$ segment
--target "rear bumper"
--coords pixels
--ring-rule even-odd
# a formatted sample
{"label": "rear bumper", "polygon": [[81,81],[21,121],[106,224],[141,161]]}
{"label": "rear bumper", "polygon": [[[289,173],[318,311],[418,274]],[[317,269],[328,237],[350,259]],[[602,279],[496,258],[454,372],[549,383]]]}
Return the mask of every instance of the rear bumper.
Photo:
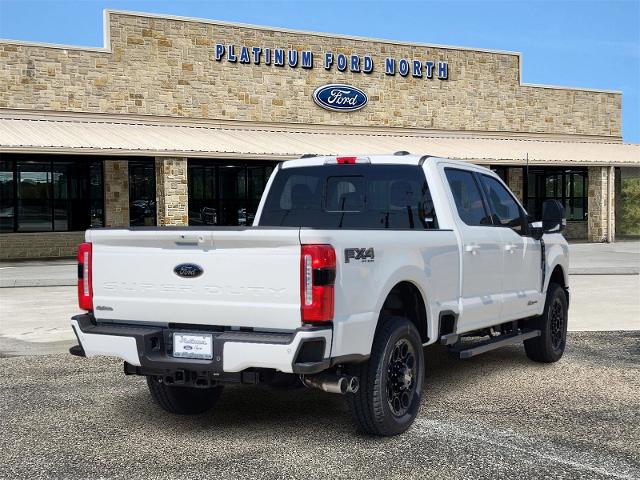
{"label": "rear bumper", "polygon": [[[275,333],[235,331],[216,332],[196,329],[179,330],[155,326],[142,326],[107,323],[96,323],[91,313],[72,317],[71,324],[86,357],[103,355],[117,357],[145,372],[157,372],[183,370],[218,373],[239,372],[253,368],[275,369],[282,372],[307,374],[322,371],[330,366],[330,352],[332,340],[332,328],[302,327],[295,331],[284,333]],[[208,333],[213,336],[213,359],[203,360],[176,358],[171,355],[173,345],[173,335],[174,331]]]}

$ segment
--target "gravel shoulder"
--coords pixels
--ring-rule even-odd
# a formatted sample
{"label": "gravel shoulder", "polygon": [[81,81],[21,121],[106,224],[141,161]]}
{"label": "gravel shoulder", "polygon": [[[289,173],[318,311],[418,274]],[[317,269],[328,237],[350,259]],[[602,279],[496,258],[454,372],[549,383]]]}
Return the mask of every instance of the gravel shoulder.
{"label": "gravel shoulder", "polygon": [[0,358],[0,478],[204,478],[417,478],[640,478],[640,332],[570,332],[567,355],[557,364],[541,365],[528,362],[521,347],[511,347],[465,361],[454,359],[439,347],[427,348],[428,373],[421,412],[414,426],[403,436],[381,439],[355,433],[342,397],[305,389],[281,391],[263,387],[227,387],[216,411],[195,417],[170,416],[151,403],[143,378],[123,376],[120,362],[109,359],[78,359],[65,354]]}

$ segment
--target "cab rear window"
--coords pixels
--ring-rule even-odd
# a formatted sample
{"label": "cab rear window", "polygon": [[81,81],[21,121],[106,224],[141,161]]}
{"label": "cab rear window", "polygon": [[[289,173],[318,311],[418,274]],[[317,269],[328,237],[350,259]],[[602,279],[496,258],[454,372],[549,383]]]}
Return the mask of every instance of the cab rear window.
{"label": "cab rear window", "polygon": [[326,229],[437,229],[437,218],[424,174],[420,167],[407,165],[363,165],[330,165],[281,169],[277,174],[266,198],[259,224],[263,226],[294,226]]}

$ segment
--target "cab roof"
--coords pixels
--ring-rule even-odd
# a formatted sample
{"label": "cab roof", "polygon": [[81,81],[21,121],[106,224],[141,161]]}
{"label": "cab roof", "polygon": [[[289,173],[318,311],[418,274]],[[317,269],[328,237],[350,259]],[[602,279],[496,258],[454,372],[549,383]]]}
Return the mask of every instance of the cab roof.
{"label": "cab roof", "polygon": [[392,164],[401,165],[421,165],[425,162],[433,162],[437,163],[444,162],[451,164],[458,165],[462,168],[479,168],[490,171],[489,169],[468,162],[427,155],[421,155],[411,154],[404,152],[396,152],[395,154],[371,155],[364,154],[358,155],[332,155],[328,156],[314,155],[302,156],[300,159],[288,160],[282,163],[280,168],[289,168],[313,166],[319,166],[327,164],[334,164],[339,163],[339,159],[349,159],[348,163],[352,163],[352,158],[357,163],[383,164],[388,165]]}

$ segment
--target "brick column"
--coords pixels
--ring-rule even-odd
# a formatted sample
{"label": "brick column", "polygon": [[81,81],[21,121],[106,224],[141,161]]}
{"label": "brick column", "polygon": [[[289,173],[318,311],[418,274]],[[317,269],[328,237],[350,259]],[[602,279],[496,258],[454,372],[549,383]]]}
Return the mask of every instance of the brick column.
{"label": "brick column", "polygon": [[509,167],[507,171],[507,184],[511,190],[524,206],[524,197],[523,174],[523,169],[520,167]]}
{"label": "brick column", "polygon": [[157,221],[157,226],[188,226],[188,195],[187,172],[187,159],[176,157],[156,157],[155,165],[156,179]]}
{"label": "brick column", "polygon": [[610,242],[615,241],[615,212],[614,208],[615,202],[615,175],[613,167],[589,167],[588,172],[588,240],[591,242]]}
{"label": "brick column", "polygon": [[104,175],[105,226],[110,227],[129,227],[130,223],[129,208],[129,192],[128,161],[124,160],[104,160]]}

